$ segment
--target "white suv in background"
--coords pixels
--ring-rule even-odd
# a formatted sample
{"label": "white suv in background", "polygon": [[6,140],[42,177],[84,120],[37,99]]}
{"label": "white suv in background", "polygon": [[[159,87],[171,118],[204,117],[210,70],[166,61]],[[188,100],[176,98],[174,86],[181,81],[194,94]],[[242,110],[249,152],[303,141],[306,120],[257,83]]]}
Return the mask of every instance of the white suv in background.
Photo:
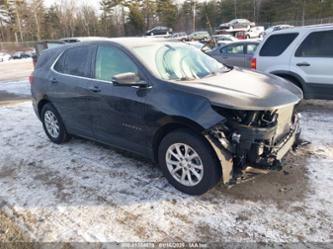
{"label": "white suv in background", "polygon": [[272,33],[266,37],[264,41],[259,46],[254,56],[251,61],[251,68],[262,72],[269,73],[279,76],[288,80],[300,87],[303,91],[305,98],[333,99],[333,24],[322,25],[299,27],[293,28]]}

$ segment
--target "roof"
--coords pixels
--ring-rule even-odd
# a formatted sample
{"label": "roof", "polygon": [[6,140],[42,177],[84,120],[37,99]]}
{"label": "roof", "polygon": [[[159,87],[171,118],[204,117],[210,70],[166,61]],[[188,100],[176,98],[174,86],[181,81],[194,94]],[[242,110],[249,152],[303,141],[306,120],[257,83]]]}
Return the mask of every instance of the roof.
{"label": "roof", "polygon": [[331,24],[321,24],[315,25],[303,26],[293,27],[286,29],[280,30],[273,33],[274,34],[282,33],[286,33],[299,32],[303,30],[320,30],[333,29],[333,23],[329,23]]}
{"label": "roof", "polygon": [[76,44],[78,45],[82,42],[90,43],[93,42],[111,42],[116,43],[129,49],[142,45],[155,44],[155,43],[166,42],[178,42],[172,39],[160,38],[156,38],[148,36],[146,37],[122,37],[116,38],[96,37],[85,37],[84,39],[80,39],[76,37],[72,39],[77,39],[81,42],[77,43],[73,43],[72,45]]}
{"label": "roof", "polygon": [[258,43],[259,45],[260,41],[252,39],[247,39],[245,40],[241,40],[233,41],[225,45],[240,44],[254,43]]}

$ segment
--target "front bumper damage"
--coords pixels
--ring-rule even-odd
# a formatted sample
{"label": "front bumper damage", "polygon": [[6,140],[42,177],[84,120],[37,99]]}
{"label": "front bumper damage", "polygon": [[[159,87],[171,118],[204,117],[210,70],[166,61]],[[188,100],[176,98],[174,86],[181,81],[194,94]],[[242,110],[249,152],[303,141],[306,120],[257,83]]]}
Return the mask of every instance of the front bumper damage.
{"label": "front bumper damage", "polygon": [[300,114],[295,114],[292,119],[292,122],[287,131],[283,136],[277,139],[277,126],[263,128],[247,126],[235,123],[226,125],[227,124],[219,124],[205,132],[205,136],[216,153],[222,169],[223,183],[231,185],[248,180],[259,174],[266,174],[272,171],[282,169],[281,160],[291,149],[295,148],[301,132],[300,125]]}

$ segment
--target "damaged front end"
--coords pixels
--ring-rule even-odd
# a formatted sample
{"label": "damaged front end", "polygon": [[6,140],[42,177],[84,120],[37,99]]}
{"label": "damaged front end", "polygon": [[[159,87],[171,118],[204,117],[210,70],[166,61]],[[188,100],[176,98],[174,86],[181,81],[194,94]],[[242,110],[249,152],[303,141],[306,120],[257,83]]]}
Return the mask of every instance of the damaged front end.
{"label": "damaged front end", "polygon": [[223,181],[226,184],[234,184],[248,179],[258,174],[265,174],[273,170],[278,170],[282,169],[281,160],[296,143],[300,134],[300,114],[297,114],[295,106],[291,105],[270,111],[238,111],[218,107],[214,107],[215,111],[224,116],[226,121],[217,125],[206,131],[205,136],[212,146],[216,153],[221,164],[222,169]]}

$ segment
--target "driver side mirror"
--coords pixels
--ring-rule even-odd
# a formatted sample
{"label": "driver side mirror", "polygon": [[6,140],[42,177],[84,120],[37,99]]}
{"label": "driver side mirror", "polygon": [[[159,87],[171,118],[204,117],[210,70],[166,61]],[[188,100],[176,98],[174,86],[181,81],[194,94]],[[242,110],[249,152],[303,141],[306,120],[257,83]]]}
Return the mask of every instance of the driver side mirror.
{"label": "driver side mirror", "polygon": [[132,87],[130,86],[144,87],[148,85],[146,81],[140,80],[140,77],[135,73],[131,72],[127,72],[125,73],[117,74],[112,77],[112,81],[114,85],[119,86],[127,86]]}

